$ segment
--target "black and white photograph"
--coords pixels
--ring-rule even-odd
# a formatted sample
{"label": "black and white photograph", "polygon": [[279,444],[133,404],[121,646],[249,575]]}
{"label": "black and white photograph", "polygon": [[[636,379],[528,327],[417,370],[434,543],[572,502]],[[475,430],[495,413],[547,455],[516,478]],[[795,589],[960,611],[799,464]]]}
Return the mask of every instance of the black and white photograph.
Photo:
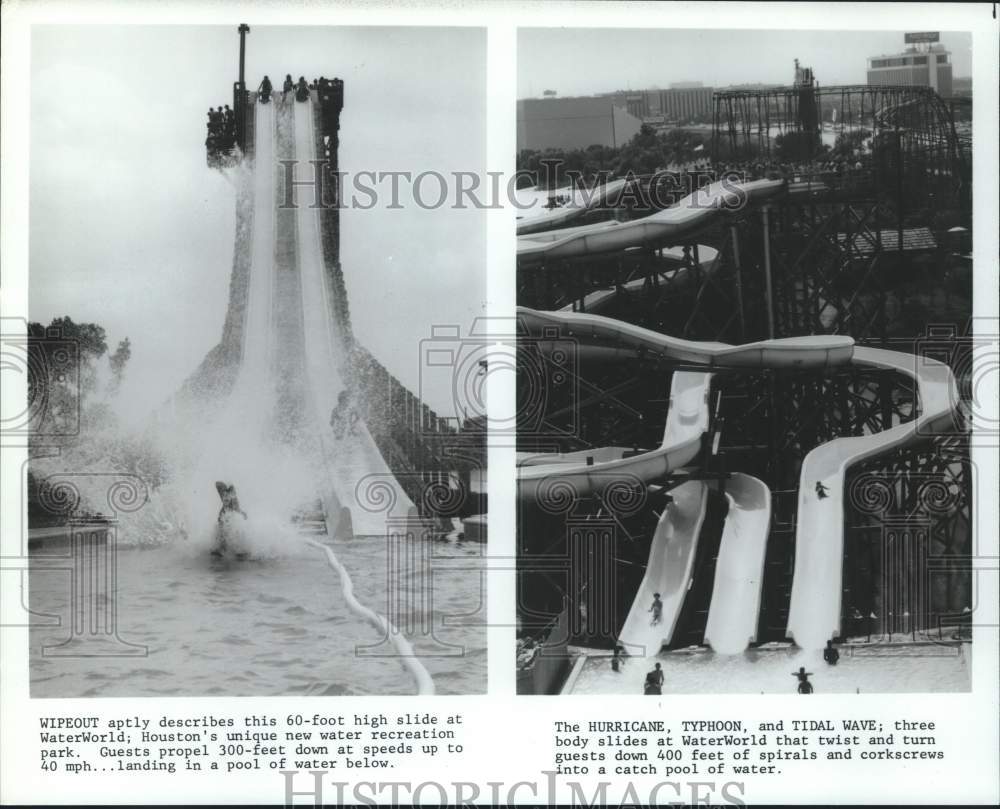
{"label": "black and white photograph", "polygon": [[[972,35],[963,32],[730,30],[520,29],[518,36],[517,169],[524,173],[517,224],[518,384],[518,691],[527,694],[838,693],[969,691],[972,653],[972,469],[968,450],[975,381],[972,372]],[[596,52],[615,53],[615,60],[590,60]]]}
{"label": "black and white photograph", "polygon": [[995,805],[1000,801],[1000,281],[1000,23],[991,4],[772,2],[768,0],[253,0],[9,0],[0,11],[0,805],[550,806]]}
{"label": "black and white photograph", "polygon": [[[31,40],[30,295],[26,350],[31,364],[30,459],[25,469],[30,565],[30,672],[32,697],[65,697],[482,693],[485,689],[485,466],[483,400],[453,395],[452,376],[465,372],[474,384],[480,368],[422,367],[430,345],[459,352],[460,334],[483,314],[485,229],[482,213],[441,205],[433,182],[412,183],[421,172],[432,179],[483,166],[485,144],[485,35],[481,29],[250,26],[236,21],[230,26],[36,26]],[[431,56],[444,50],[466,65],[459,75]]]}

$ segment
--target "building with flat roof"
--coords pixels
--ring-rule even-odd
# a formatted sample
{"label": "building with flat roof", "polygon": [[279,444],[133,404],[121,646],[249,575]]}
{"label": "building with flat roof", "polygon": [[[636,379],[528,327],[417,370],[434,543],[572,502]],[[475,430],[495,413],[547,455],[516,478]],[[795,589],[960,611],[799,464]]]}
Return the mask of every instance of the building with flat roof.
{"label": "building with flat roof", "polygon": [[612,97],[632,115],[642,120],[654,119],[658,121],[669,122],[695,121],[701,119],[710,120],[713,109],[713,88],[693,82],[671,84],[670,89],[652,89],[632,91],[618,91],[608,95]]}
{"label": "building with flat roof", "polygon": [[867,84],[879,86],[893,85],[930,87],[943,97],[952,97],[952,73],[951,54],[936,39],[936,34],[907,34],[907,42],[912,44],[901,53],[871,57],[868,59]]}
{"label": "building with flat roof", "polygon": [[624,145],[638,133],[642,124],[641,119],[633,115],[610,96],[525,99],[517,101],[517,150],[530,149],[534,150],[587,148],[593,144],[615,148]]}

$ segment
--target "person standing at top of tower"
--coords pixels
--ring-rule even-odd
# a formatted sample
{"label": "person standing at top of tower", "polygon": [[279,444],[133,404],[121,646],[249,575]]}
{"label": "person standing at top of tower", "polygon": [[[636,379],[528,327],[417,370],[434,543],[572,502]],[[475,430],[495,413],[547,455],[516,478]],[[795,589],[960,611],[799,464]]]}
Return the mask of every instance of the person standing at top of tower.
{"label": "person standing at top of tower", "polygon": [[296,86],[296,101],[304,101],[308,99],[309,95],[309,88],[304,76],[301,76]]}
{"label": "person standing at top of tower", "polygon": [[294,86],[295,86],[290,74],[286,74],[286,77],[283,84],[282,97],[283,102],[286,98],[288,93],[294,90]]}
{"label": "person standing at top of tower", "polygon": [[268,103],[272,92],[272,85],[268,76],[265,75],[258,89],[260,99],[262,103]]}

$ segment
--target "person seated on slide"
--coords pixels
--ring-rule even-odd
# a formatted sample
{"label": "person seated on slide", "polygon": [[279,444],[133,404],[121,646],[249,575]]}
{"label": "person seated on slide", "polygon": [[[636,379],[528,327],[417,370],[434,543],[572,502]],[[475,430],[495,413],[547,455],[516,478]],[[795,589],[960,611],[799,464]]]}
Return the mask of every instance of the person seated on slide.
{"label": "person seated on slide", "polygon": [[296,101],[306,101],[309,97],[309,87],[303,75],[300,78],[296,86]]}
{"label": "person seated on slide", "polygon": [[833,641],[828,639],[827,645],[823,652],[823,658],[828,664],[832,666],[837,664],[840,656],[838,650],[833,645]]}
{"label": "person seated on slide", "polygon": [[282,97],[283,102],[286,98],[288,93],[293,91],[295,86],[290,74],[286,74],[286,77],[283,84]]}
{"label": "person seated on slide", "polygon": [[261,103],[267,103],[269,102],[272,90],[272,85],[267,75],[265,75],[258,89],[259,97]]}
{"label": "person seated on slide", "polygon": [[824,499],[828,497],[828,490],[826,486],[821,482],[817,481],[815,486],[815,490],[817,494],[818,499]]}
{"label": "person seated on slide", "polygon": [[337,405],[332,412],[330,422],[336,438],[341,439],[348,430],[352,436],[357,433],[356,425],[359,419],[358,413],[352,404],[349,392],[345,389],[340,392]]}

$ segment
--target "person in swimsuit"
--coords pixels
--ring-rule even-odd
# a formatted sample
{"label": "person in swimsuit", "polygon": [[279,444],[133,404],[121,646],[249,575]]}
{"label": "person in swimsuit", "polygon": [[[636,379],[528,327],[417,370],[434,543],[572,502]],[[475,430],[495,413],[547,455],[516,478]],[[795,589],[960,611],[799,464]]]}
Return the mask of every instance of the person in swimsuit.
{"label": "person in swimsuit", "polygon": [[644,688],[644,695],[658,695],[662,694],[662,686],[664,681],[664,677],[660,663],[656,663],[654,669],[647,673]]}
{"label": "person in swimsuit", "polygon": [[662,603],[659,593],[655,593],[653,602],[649,610],[652,614],[651,625],[656,625],[660,623],[662,615]]}
{"label": "person in swimsuit", "polygon": [[220,556],[225,553],[227,546],[224,525],[227,513],[239,513],[244,519],[248,519],[247,514],[241,509],[234,486],[221,481],[216,481],[215,485],[222,503],[217,520],[220,527],[217,533],[218,541],[217,547],[212,551],[213,555]]}
{"label": "person in swimsuit", "polygon": [[805,671],[804,667],[800,667],[798,671],[791,674],[799,679],[798,680],[797,690],[799,694],[809,694],[813,693],[813,687],[807,678],[813,674]]}

